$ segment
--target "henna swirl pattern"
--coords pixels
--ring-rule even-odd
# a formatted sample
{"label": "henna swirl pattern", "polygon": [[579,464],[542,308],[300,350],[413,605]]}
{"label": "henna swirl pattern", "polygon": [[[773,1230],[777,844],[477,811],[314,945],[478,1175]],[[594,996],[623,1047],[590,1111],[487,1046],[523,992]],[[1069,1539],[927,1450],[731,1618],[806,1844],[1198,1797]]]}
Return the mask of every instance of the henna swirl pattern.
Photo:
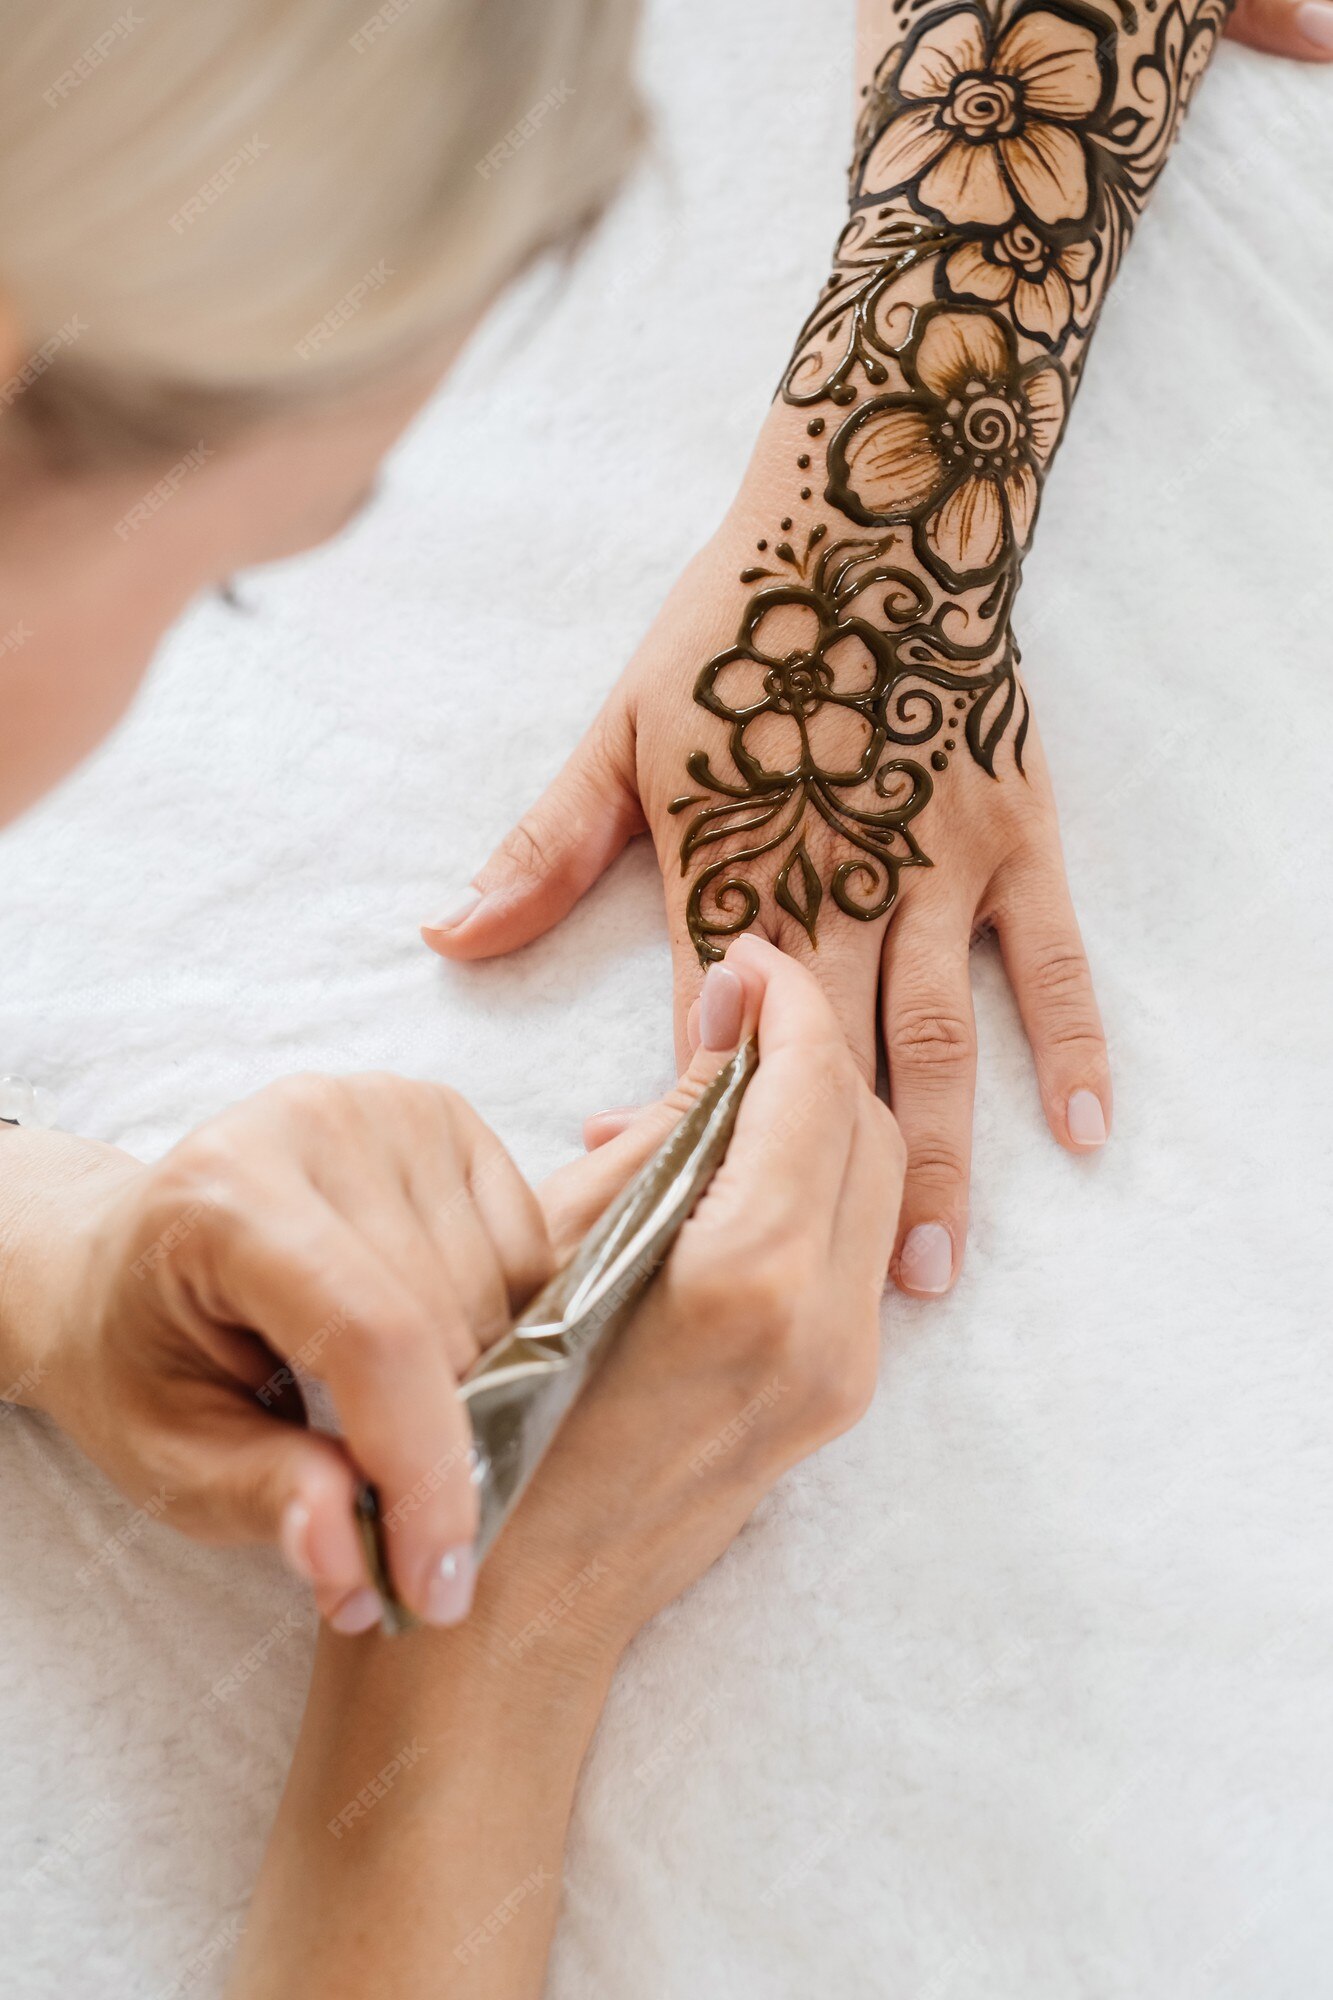
{"label": "henna swirl pattern", "polygon": [[1231,0],[1172,0],[1155,21],[1159,0],[1080,6],[1061,0],[965,1],[928,10],[884,59],[865,95],[850,175],[851,215],[778,390],[783,405],[808,415],[798,507],[808,508],[800,554],[788,538],[739,579],[753,589],[734,644],[702,667],[694,700],[727,728],[727,767],[700,748],[686,762],[695,791],[678,799],[690,937],[705,963],[761,915],[765,891],[814,941],[824,901],[865,922],[893,909],[903,868],[930,865],[914,830],[937,782],[906,750],[929,751],[930,771],[942,774],[959,742],[992,777],[1005,740],[1020,774],[1028,718],[1010,621],[1023,559],[1099,309],[1224,24]]}

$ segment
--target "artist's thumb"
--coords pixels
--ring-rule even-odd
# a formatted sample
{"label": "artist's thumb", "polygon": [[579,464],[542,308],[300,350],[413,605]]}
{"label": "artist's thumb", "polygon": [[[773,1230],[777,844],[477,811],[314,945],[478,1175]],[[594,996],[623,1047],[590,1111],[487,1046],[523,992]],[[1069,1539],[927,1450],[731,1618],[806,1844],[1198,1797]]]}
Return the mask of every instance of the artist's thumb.
{"label": "artist's thumb", "polygon": [[1333,0],[1238,0],[1228,25],[1228,33],[1237,40],[1264,52],[1310,61],[1333,61]]}
{"label": "artist's thumb", "polygon": [[553,928],[596,881],[644,823],[635,782],[633,728],[623,704],[613,697],[558,775],[442,915],[422,925],[423,939],[440,955],[461,961],[508,953]]}

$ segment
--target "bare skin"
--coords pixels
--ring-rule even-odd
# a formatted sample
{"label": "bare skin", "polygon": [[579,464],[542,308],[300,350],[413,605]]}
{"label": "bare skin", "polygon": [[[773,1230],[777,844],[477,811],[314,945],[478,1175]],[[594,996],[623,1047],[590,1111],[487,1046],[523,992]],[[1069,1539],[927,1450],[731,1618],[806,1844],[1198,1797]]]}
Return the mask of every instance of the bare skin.
{"label": "bare skin", "polygon": [[[717,1040],[733,1042],[756,1021],[762,1056],[726,1160],[629,1332],[574,1413],[484,1573],[472,1619],[456,1632],[321,1640],[304,1728],[230,1988],[232,2000],[349,2000],[371,1992],[516,2000],[539,1993],[558,1905],[564,1841],[580,1765],[620,1655],[636,1631],[716,1560],[780,1472],[858,1419],[872,1394],[879,1348],[879,1299],[905,1154],[891,1116],[863,1083],[829,1006],[807,972],[766,944],[746,938],[709,977],[724,988],[705,1021],[731,1013]],[[541,1193],[553,1245],[565,1249],[674,1115],[676,1103],[655,1107],[604,1150],[556,1176]],[[727,1050],[697,1053],[683,1088],[697,1091]],[[795,1138],[803,1171],[773,1172]]]}

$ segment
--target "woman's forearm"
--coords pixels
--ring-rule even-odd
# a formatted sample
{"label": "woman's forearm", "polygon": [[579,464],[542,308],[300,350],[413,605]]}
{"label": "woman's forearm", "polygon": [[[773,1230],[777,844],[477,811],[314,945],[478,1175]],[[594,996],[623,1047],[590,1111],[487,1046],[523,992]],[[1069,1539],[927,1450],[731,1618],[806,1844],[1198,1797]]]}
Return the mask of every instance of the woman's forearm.
{"label": "woman's forearm", "polygon": [[795,920],[815,939],[822,908],[870,922],[893,908],[902,870],[929,864],[917,821],[954,761],[968,759],[991,776],[1022,766],[1029,719],[1011,618],[1022,562],[1100,308],[1228,15],[1228,0],[1172,0],[1163,7],[943,4],[912,13],[867,0],[859,24],[860,107],[849,189],[850,211],[822,290],[796,341],[745,497],[751,554],[738,579],[747,589],[735,642],[702,665],[694,688],[702,719],[678,813],[691,939],[706,960],[749,923]]}
{"label": "woman's forearm", "polygon": [[536,2000],[559,1904],[564,1841],[578,1773],[605,1697],[615,1653],[573,1635],[581,1622],[571,1608],[595,1578],[552,1575],[521,1593],[487,1571],[471,1621],[453,1632],[416,1631],[397,1639],[321,1637],[301,1738],[254,1901],[228,2000],[357,2000],[381,1992],[400,2000]]}

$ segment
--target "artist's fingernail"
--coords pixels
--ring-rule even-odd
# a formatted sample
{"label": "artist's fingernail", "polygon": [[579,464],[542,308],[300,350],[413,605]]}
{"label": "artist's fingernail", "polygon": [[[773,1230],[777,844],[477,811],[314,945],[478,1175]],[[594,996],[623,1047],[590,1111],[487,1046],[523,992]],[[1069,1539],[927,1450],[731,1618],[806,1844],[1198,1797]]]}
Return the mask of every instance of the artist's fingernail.
{"label": "artist's fingernail", "polygon": [[900,1282],[909,1290],[925,1294],[940,1294],[948,1289],[952,1273],[953,1249],[951,1236],[944,1226],[934,1223],[915,1225],[905,1240],[899,1262]]}
{"label": "artist's fingernail", "polygon": [[1107,1137],[1106,1121],[1101,1101],[1095,1093],[1087,1089],[1078,1089],[1071,1094],[1067,1106],[1067,1125],[1071,1141],[1078,1147],[1095,1148],[1104,1144]]}
{"label": "artist's fingernail", "polygon": [[642,1106],[631,1106],[604,1110],[590,1115],[584,1122],[584,1140],[589,1150],[619,1135],[640,1115]]}
{"label": "artist's fingernail", "polygon": [[707,970],[700,995],[700,1035],[702,1047],[712,1052],[724,1052],[735,1048],[739,1040],[744,1010],[744,989],[740,977],[723,965],[714,964]]}
{"label": "artist's fingernail", "polygon": [[1309,43],[1324,53],[1333,52],[1333,4],[1329,4],[1329,0],[1305,0],[1296,10],[1295,19],[1302,34]]}
{"label": "artist's fingernail", "polygon": [[422,1615],[426,1623],[433,1626],[449,1626],[462,1622],[471,1608],[476,1576],[475,1557],[471,1545],[462,1544],[445,1551],[428,1575],[422,1605]]}
{"label": "artist's fingernail", "polygon": [[344,1635],[356,1635],[366,1632],[379,1622],[381,1614],[380,1600],[373,1590],[363,1588],[353,1592],[330,1613],[327,1621],[333,1630]]}
{"label": "artist's fingernail", "polygon": [[450,930],[458,927],[472,915],[483,899],[482,891],[471,885],[460,896],[458,900],[446,914],[426,924],[425,928],[433,930]]}
{"label": "artist's fingernail", "polygon": [[287,1563],[297,1575],[308,1581],[316,1581],[316,1570],[310,1542],[311,1515],[309,1506],[302,1500],[293,1498],[284,1508],[279,1525],[279,1546]]}

